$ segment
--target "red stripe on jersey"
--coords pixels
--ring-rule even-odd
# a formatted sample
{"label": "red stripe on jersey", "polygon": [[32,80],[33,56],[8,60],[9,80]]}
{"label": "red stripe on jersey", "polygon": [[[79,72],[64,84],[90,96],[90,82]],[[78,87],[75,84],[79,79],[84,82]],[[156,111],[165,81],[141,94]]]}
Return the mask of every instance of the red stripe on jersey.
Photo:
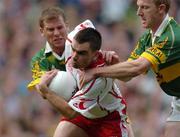
{"label": "red stripe on jersey", "polygon": [[96,80],[97,79],[93,80],[93,81],[90,85],[87,90],[84,91],[84,92],[73,97],[72,98],[72,99],[77,97],[80,96],[81,96],[88,92],[93,86]]}
{"label": "red stripe on jersey", "polygon": [[96,56],[98,56],[96,60],[92,61],[91,63],[86,69],[96,68],[97,67],[101,67],[105,65],[105,59],[104,61],[103,56],[101,52],[98,52],[98,55]]}
{"label": "red stripe on jersey", "polygon": [[116,93],[115,95],[114,92],[109,92],[109,94],[113,95],[113,96],[122,100],[121,103],[126,105],[126,103],[124,99],[120,96],[119,97]]}
{"label": "red stripe on jersey", "polygon": [[121,103],[125,105],[125,107],[122,111],[123,114],[126,114],[126,111],[127,105],[125,101],[122,97],[117,95],[118,94],[114,94],[114,92],[109,92],[109,94],[110,94],[117,98],[121,99]]}
{"label": "red stripe on jersey", "polygon": [[67,36],[67,42],[68,40],[71,44],[72,43],[72,39],[71,41]]}
{"label": "red stripe on jersey", "polygon": [[83,25],[85,24],[80,24],[80,26],[83,30],[84,29],[86,28],[87,27]]}
{"label": "red stripe on jersey", "polygon": [[68,57],[68,58],[65,62],[65,64],[67,64],[69,60],[70,60],[72,56]]}

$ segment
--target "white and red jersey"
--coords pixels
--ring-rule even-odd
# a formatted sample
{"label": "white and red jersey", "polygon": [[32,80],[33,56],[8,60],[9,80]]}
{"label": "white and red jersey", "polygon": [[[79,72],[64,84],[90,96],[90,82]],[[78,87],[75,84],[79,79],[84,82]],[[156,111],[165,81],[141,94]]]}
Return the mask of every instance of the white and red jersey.
{"label": "white and red jersey", "polygon": [[[88,83],[74,94],[74,96],[70,99],[69,104],[73,109],[81,114],[85,117],[92,119],[96,118],[100,118],[106,116],[110,113],[116,110],[120,113],[122,119],[124,118],[125,120],[126,116],[126,106],[125,102],[121,96],[120,90],[116,84],[115,83],[113,79],[109,78],[105,78],[101,77],[93,80]],[[67,62],[67,67],[68,71],[72,72],[72,73],[75,78],[77,82],[78,88],[80,88],[80,76],[81,72],[79,69],[75,69],[71,67],[70,67]],[[92,62],[89,68],[101,67],[105,65],[103,58],[101,53],[99,53],[99,57],[96,61]]]}
{"label": "white and red jersey", "polygon": [[[71,67],[70,63],[72,50],[71,47],[72,40],[76,33],[82,29],[90,27],[95,28],[90,20],[86,20],[77,26],[72,32],[68,34],[68,38],[66,41],[64,54],[66,63],[66,70],[70,72],[73,76],[77,83],[77,89],[76,91],[68,103],[73,109],[81,114],[75,118],[71,119],[63,118],[62,120],[68,121],[78,126],[88,133],[88,135],[101,137],[108,136],[127,137],[128,135],[126,127],[126,118],[127,120],[126,111],[126,104],[121,95],[120,90],[115,83],[113,79],[107,78],[98,78],[93,80],[88,83],[82,88],[80,90],[80,77],[81,71],[72,67]],[[89,68],[101,67],[105,65],[105,63],[102,57],[102,55],[100,52],[99,58],[90,65]],[[102,127],[102,129],[99,128]],[[101,130],[101,132],[98,131]]]}
{"label": "white and red jersey", "polygon": [[[81,89],[76,92],[69,102],[69,105],[76,111],[80,113],[84,116],[90,119],[103,117],[116,110],[120,113],[121,116],[124,116],[126,112],[125,111],[126,106],[125,102],[121,96],[120,90],[116,84],[115,83],[113,79],[109,78],[105,78],[101,77],[102,78],[98,78],[91,81],[87,84]],[[90,20],[86,20],[77,26],[75,28],[72,32],[68,34],[68,39],[66,42],[65,50],[66,66],[67,71],[70,71],[73,75],[77,82],[77,85],[79,89],[80,87],[80,75],[81,71],[78,69],[72,68],[70,64],[68,64],[71,57],[71,53],[72,51],[71,46],[72,40],[76,33],[81,30],[88,27],[95,28],[91,21]],[[101,67],[105,65],[103,58],[101,53],[99,53],[99,58],[90,65],[89,68]]]}
{"label": "white and red jersey", "polygon": [[[103,78],[103,77],[95,79],[86,84],[85,86],[80,89],[80,77],[81,71],[78,69],[73,68],[70,64],[71,56],[72,49],[71,48],[72,39],[76,33],[80,30],[84,28],[90,27],[94,28],[93,24],[88,20],[86,20],[86,21],[78,25],[68,36],[68,40],[66,41],[65,52],[66,67],[67,71],[71,72],[77,83],[77,89],[76,91],[68,103],[73,109],[81,114],[75,118],[70,120],[65,118],[63,120],[71,122],[80,127],[90,135],[95,136],[103,137],[108,135],[110,136],[114,135],[118,137],[127,137],[128,135],[126,127],[126,121],[127,117],[126,112],[126,104],[124,100],[121,95],[120,90],[118,87],[115,83],[113,79],[109,78]],[[99,57],[99,58],[90,65],[89,68],[101,67],[105,65],[105,63],[103,59],[102,55],[100,52]],[[103,129],[100,129],[101,125],[102,125]],[[100,135],[99,133],[99,128],[101,131]],[[106,123],[106,122],[108,122],[108,127]],[[109,127],[113,127],[112,129]],[[111,126],[109,126],[110,123]],[[90,126],[93,125],[95,126]]]}

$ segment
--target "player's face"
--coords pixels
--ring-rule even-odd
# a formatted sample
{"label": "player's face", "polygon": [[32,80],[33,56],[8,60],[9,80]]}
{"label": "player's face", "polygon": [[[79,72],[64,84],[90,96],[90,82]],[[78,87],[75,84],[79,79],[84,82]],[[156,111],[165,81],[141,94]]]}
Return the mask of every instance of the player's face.
{"label": "player's face", "polygon": [[66,24],[61,16],[58,17],[60,18],[49,20],[44,21],[44,27],[42,28],[40,28],[41,33],[46,39],[49,43],[52,49],[57,53],[62,53],[64,50],[65,43],[67,36],[67,28]]}
{"label": "player's face", "polygon": [[137,15],[140,17],[142,26],[144,27],[142,28],[149,28],[155,31],[156,31],[156,30],[159,26],[162,20],[161,19],[159,6],[158,8],[153,1],[154,0],[137,0],[137,7],[138,5]]}
{"label": "player's face", "polygon": [[72,45],[72,52],[73,50],[72,57],[72,66],[75,68],[82,69],[86,69],[90,64],[95,57],[96,53],[96,52],[91,50],[90,48],[90,44],[88,42],[81,44],[80,44],[75,40],[73,40]]}

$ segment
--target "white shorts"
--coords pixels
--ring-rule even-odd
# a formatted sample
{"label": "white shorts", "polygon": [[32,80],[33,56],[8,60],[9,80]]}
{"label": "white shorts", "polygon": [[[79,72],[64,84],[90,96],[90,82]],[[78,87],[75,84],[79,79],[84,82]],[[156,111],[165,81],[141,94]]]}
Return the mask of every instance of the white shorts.
{"label": "white shorts", "polygon": [[170,121],[168,122],[173,121],[171,122],[175,121],[173,122],[178,121],[180,122],[180,98],[178,97],[173,97],[172,104],[171,102],[172,111],[170,115],[167,119],[167,121]]}

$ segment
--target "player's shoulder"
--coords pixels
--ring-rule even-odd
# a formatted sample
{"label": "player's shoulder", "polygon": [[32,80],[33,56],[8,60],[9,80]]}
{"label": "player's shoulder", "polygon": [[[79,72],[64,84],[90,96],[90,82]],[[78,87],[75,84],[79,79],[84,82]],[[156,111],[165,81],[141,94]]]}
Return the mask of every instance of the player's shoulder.
{"label": "player's shoulder", "polygon": [[177,23],[179,22],[177,22],[172,18],[171,17],[168,25],[170,25],[173,29],[180,30],[180,24]]}
{"label": "player's shoulder", "polygon": [[32,58],[31,62],[33,62],[39,60],[40,60],[40,59],[45,57],[45,53],[43,52],[45,52],[45,48],[43,48],[39,50]]}
{"label": "player's shoulder", "polygon": [[151,30],[150,29],[146,29],[142,34],[140,38],[141,39],[143,39],[147,37],[151,36]]}
{"label": "player's shoulder", "polygon": [[179,42],[180,32],[180,25],[173,19],[172,18],[169,22],[168,26],[165,32],[166,35],[170,37],[168,38],[170,38],[174,41],[178,40]]}
{"label": "player's shoulder", "polygon": [[173,19],[170,19],[169,23],[168,24],[162,33],[160,37],[159,37],[157,42],[160,43],[166,43],[165,45],[169,46],[170,44],[172,48],[173,45],[173,47],[178,45],[179,47],[180,41],[179,43],[180,31],[180,27],[178,23]]}
{"label": "player's shoulder", "polygon": [[146,29],[139,38],[138,42],[143,43],[145,43],[147,39],[150,39],[151,37],[151,33],[150,29]]}

